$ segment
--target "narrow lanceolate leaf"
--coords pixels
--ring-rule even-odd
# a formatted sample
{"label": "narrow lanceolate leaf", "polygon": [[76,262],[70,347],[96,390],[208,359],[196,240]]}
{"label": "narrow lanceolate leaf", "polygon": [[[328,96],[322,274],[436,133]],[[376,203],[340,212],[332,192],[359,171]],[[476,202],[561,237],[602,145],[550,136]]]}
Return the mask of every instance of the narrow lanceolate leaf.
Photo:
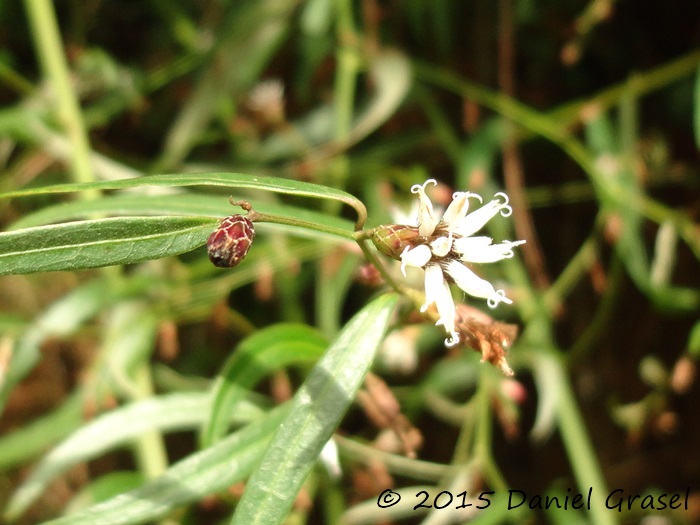
{"label": "narrow lanceolate leaf", "polygon": [[233,484],[245,479],[260,460],[273,432],[280,424],[286,412],[286,405],[272,411],[263,419],[254,422],[209,448],[189,456],[171,467],[162,475],[137,489],[117,496],[78,513],[44,523],[44,525],[133,525],[153,521],[165,516],[174,509],[200,500],[208,495],[223,491]]}
{"label": "narrow lanceolate leaf", "polygon": [[69,271],[114,265],[129,264],[181,254],[203,245],[216,224],[214,219],[186,217],[119,217],[51,225],[0,233],[0,275],[33,273],[51,271]]}
{"label": "narrow lanceolate leaf", "polygon": [[225,365],[213,388],[212,405],[210,416],[202,431],[202,446],[209,446],[223,436],[228,428],[230,416],[235,411],[236,406],[255,385],[268,374],[292,364],[310,363],[319,359],[328,344],[318,331],[306,325],[296,324],[277,324],[257,332],[243,341],[235,350]]}
{"label": "narrow lanceolate leaf", "polygon": [[[241,211],[239,207],[233,207],[226,196],[196,192],[154,196],[143,193],[125,192],[89,200],[73,200],[46,207],[24,215],[9,226],[7,230],[13,230],[55,223],[89,219],[97,216],[189,216],[222,218]],[[349,220],[315,211],[311,209],[273,202],[265,202],[254,200],[253,204],[256,211],[267,214],[273,214],[302,220],[343,230],[352,231],[353,223]]]}
{"label": "narrow lanceolate leaf", "polygon": [[281,523],[290,509],[297,494],[320,452],[332,435],[360,386],[382,339],[398,297],[394,294],[381,296],[365,307],[348,323],[339,336],[313,370],[293,399],[290,412],[275,434],[260,465],[247,484],[246,490],[233,518],[232,525],[273,525]]}
{"label": "narrow lanceolate leaf", "polygon": [[[74,465],[90,460],[129,443],[136,437],[148,431],[157,430],[163,432],[190,429],[202,424],[206,416],[206,409],[209,403],[209,396],[204,393],[179,393],[156,397],[123,406],[101,416],[80,428],[51,451],[37,466],[12,497],[7,507],[6,516],[12,519],[22,514],[42,493],[53,479]],[[229,424],[235,416],[237,422],[248,421],[260,415],[260,411],[250,403],[240,404],[236,414],[229,414]]]}
{"label": "narrow lanceolate leaf", "polygon": [[255,189],[305,197],[340,201],[354,208],[358,216],[356,224],[357,229],[361,228],[366,221],[367,212],[363,203],[351,194],[330,187],[299,181],[273,177],[257,176],[233,173],[202,173],[200,174],[186,174],[156,175],[145,177],[98,182],[62,184],[0,193],[0,198],[20,197],[43,194],[74,192],[93,190],[111,190],[153,186],[164,187],[195,186],[213,186],[226,188],[230,190],[237,188]]}

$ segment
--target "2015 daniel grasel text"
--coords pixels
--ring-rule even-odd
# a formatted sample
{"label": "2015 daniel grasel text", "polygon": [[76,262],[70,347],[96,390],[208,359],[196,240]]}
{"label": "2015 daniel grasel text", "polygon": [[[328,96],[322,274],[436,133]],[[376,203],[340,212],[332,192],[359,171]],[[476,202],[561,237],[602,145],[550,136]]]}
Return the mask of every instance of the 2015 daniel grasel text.
{"label": "2015 daniel grasel text", "polygon": [[[606,508],[620,512],[624,510],[646,510],[683,509],[687,511],[690,489],[686,489],[685,494],[678,493],[670,494],[665,493],[653,494],[627,494],[622,488],[611,490],[605,501]],[[569,509],[591,509],[591,500],[594,488],[590,486],[584,498],[584,493],[569,494],[565,496],[533,495],[529,497],[524,491],[515,489],[509,490],[508,501],[508,510],[514,509],[526,505],[531,509],[547,510],[553,508],[568,510]]]}

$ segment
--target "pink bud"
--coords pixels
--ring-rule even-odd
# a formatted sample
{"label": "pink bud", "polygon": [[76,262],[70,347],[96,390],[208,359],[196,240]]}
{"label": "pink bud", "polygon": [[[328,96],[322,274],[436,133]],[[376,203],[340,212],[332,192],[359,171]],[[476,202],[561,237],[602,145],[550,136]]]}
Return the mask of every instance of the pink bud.
{"label": "pink bud", "polygon": [[212,232],[207,241],[207,248],[210,261],[217,267],[226,268],[230,268],[239,264],[245,257],[255,237],[255,232],[252,221],[241,215],[233,215],[223,220],[219,226]]}

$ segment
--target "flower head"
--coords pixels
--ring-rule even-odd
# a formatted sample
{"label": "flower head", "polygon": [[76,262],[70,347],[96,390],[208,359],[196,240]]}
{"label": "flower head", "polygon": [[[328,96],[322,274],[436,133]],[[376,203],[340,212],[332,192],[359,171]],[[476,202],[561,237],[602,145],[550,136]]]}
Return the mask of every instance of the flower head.
{"label": "flower head", "polygon": [[496,262],[514,255],[513,248],[526,241],[505,241],[494,244],[490,237],[473,235],[483,228],[497,213],[507,218],[513,212],[505,193],[497,193],[491,201],[469,213],[470,199],[475,199],[482,203],[482,197],[472,192],[454,192],[452,201],[440,218],[426,192],[426,186],[438,184],[433,178],[420,185],[414,185],[410,190],[419,197],[419,208],[416,226],[391,225],[378,228],[373,238],[375,245],[384,253],[401,260],[401,269],[404,274],[407,266],[422,268],[425,272],[425,293],[426,299],[420,311],[426,311],[433,303],[437,307],[440,323],[449,335],[445,345],[452,346],[458,343],[460,339],[456,326],[455,306],[449,286],[452,282],[469,295],[487,300],[489,307],[494,308],[500,303],[512,303],[503,290],[496,290],[492,284],[478,276],[466,265]]}

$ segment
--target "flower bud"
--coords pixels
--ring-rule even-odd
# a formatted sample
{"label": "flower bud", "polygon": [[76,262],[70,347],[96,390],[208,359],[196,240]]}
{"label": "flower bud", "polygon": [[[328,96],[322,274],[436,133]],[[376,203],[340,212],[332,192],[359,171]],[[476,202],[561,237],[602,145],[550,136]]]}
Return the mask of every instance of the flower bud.
{"label": "flower bud", "polygon": [[245,257],[255,237],[255,232],[252,221],[241,215],[232,215],[223,220],[219,226],[212,232],[207,241],[207,248],[210,261],[216,266],[222,268],[230,268],[239,264]]}
{"label": "flower bud", "polygon": [[386,225],[375,228],[372,232],[371,238],[376,248],[385,255],[398,260],[407,246],[414,246],[414,242],[419,236],[418,228],[404,225]]}

